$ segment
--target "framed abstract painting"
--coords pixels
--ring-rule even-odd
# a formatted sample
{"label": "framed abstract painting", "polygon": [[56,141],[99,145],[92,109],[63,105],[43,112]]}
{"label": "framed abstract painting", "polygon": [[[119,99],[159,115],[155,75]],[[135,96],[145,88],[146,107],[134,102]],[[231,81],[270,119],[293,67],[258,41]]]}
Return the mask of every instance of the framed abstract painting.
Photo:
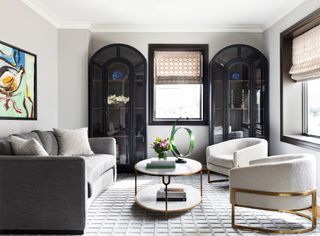
{"label": "framed abstract painting", "polygon": [[12,119],[37,120],[37,99],[36,72],[37,66],[36,55],[21,49],[0,41],[0,119]]}

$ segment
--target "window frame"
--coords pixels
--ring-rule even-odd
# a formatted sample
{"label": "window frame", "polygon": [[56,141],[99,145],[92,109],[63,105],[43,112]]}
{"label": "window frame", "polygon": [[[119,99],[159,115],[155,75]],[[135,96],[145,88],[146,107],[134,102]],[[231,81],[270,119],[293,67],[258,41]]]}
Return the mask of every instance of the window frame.
{"label": "window frame", "polygon": [[304,81],[303,83],[302,90],[302,96],[303,102],[302,100],[303,109],[302,113],[303,119],[303,133],[301,133],[305,136],[316,138],[320,139],[320,135],[311,134],[307,131],[309,131],[309,124],[308,120],[309,112],[309,105],[308,107],[309,101],[309,94],[308,85],[309,87],[308,81]]}
{"label": "window frame", "polygon": [[301,114],[302,116],[301,133],[296,135],[284,134],[284,113],[283,115],[284,108],[284,89],[285,89],[283,85],[285,80],[291,79],[290,76],[289,71],[292,64],[292,43],[294,38],[306,32],[312,28],[320,24],[320,9],[316,10],[301,20],[284,31],[280,35],[280,141],[284,142],[298,146],[318,151],[320,150],[320,137],[306,134],[306,126],[307,118],[305,112],[306,99],[304,94],[306,89],[304,83],[302,86],[301,96],[302,102],[302,107]]}
{"label": "window frame", "polygon": [[154,54],[155,51],[200,51],[203,57],[203,66],[202,70],[203,74],[202,81],[203,81],[202,86],[202,120],[192,119],[185,120],[185,119],[179,121],[178,124],[181,125],[208,125],[209,91],[208,68],[208,44],[149,44],[149,49],[148,53],[149,65],[149,102],[148,121],[149,125],[174,125],[175,119],[170,120],[166,119],[156,119],[154,116]]}

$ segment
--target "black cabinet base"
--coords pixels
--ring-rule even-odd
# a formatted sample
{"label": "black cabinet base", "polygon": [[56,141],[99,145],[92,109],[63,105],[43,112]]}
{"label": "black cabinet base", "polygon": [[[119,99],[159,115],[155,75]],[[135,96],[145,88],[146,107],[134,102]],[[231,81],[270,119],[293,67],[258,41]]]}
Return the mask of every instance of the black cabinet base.
{"label": "black cabinet base", "polygon": [[82,235],[84,234],[84,230],[0,230],[0,234],[51,234],[68,235]]}

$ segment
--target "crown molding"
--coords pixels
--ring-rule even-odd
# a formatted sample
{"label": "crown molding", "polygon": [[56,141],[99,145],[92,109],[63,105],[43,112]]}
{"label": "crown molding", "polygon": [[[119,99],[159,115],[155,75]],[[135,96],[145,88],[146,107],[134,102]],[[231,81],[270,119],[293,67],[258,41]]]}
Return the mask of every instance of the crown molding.
{"label": "crown molding", "polygon": [[52,14],[49,10],[41,6],[41,7],[37,4],[30,0],[21,0],[23,3],[31,9],[38,14],[43,18],[45,19],[50,23],[57,28],[59,28],[61,24],[61,23],[56,15]]}
{"label": "crown molding", "polygon": [[275,24],[277,22],[283,18],[287,15],[293,10],[298,7],[301,3],[305,1],[306,0],[290,0],[290,2],[288,2],[285,4],[274,13],[262,26],[262,31],[265,31]]}
{"label": "crown molding", "polygon": [[155,32],[153,33],[162,32],[181,32],[179,33],[188,32],[196,32],[194,33],[201,32],[263,32],[261,26],[257,25],[187,25],[189,26],[183,25],[123,25],[113,24],[115,25],[107,24],[92,24],[90,28],[91,32],[97,33],[102,32],[142,32],[140,33],[147,32]]}
{"label": "crown molding", "polygon": [[59,29],[87,29],[94,33],[105,32],[165,32],[181,32],[179,33],[188,32],[246,32],[259,33],[263,32],[268,29],[277,22],[298,6],[305,0],[292,0],[284,5],[275,12],[264,24],[260,25],[186,25],[130,25],[108,24],[93,24],[86,22],[67,22],[61,21],[58,17],[43,6],[38,5],[31,0],[21,0],[24,4],[30,8],[54,26]]}

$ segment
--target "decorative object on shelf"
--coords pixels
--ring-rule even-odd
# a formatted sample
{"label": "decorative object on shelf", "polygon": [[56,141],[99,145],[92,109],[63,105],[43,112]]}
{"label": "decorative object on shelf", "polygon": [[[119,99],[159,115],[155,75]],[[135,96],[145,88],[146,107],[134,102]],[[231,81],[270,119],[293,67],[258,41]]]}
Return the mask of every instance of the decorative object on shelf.
{"label": "decorative object on shelf", "polygon": [[157,137],[155,141],[152,143],[152,147],[157,154],[159,159],[167,159],[167,151],[171,150],[171,145],[169,139],[170,138],[166,138],[162,140],[161,138]]}
{"label": "decorative object on shelf", "polygon": [[130,98],[122,95],[117,96],[115,95],[109,95],[108,98],[108,105],[124,105],[128,103],[130,99],[128,99]]}
{"label": "decorative object on shelf", "polygon": [[[167,200],[170,201],[185,201],[187,200],[187,196],[186,193],[183,188],[167,188]],[[160,188],[157,192],[157,201],[166,201],[166,193],[165,188]]]}
{"label": "decorative object on shelf", "polygon": [[122,80],[123,78],[123,73],[120,71],[117,70],[113,72],[112,75],[112,79],[117,81],[118,80]]}
{"label": "decorative object on shelf", "polygon": [[[186,157],[190,156],[193,151],[195,144],[195,138],[191,130],[191,129],[183,127],[176,127],[177,122],[183,118],[178,118],[173,125],[172,128],[170,136],[170,140],[171,150],[172,154],[177,158],[176,163],[186,163],[186,161],[181,158]],[[186,154],[184,154],[184,155],[179,152],[176,146],[174,141],[174,137],[178,130],[179,130],[182,129],[186,130],[189,136],[190,140],[188,150]]]}
{"label": "decorative object on shelf", "polygon": [[18,119],[35,120],[37,119],[36,92],[36,55],[26,51],[0,41],[0,119]]}
{"label": "decorative object on shelf", "polygon": [[234,73],[232,73],[231,78],[231,80],[240,80],[240,74],[236,72]]}
{"label": "decorative object on shelf", "polygon": [[242,89],[241,94],[241,108],[244,109],[245,107],[245,102],[244,104],[245,98],[245,93],[244,89]]}
{"label": "decorative object on shelf", "polygon": [[174,161],[160,160],[156,160],[158,161],[151,161],[151,162],[146,164],[146,168],[155,169],[175,169],[176,165]]}
{"label": "decorative object on shelf", "polygon": [[230,94],[231,99],[230,97],[231,107],[233,110],[234,106],[234,93],[233,89],[231,89]]}

